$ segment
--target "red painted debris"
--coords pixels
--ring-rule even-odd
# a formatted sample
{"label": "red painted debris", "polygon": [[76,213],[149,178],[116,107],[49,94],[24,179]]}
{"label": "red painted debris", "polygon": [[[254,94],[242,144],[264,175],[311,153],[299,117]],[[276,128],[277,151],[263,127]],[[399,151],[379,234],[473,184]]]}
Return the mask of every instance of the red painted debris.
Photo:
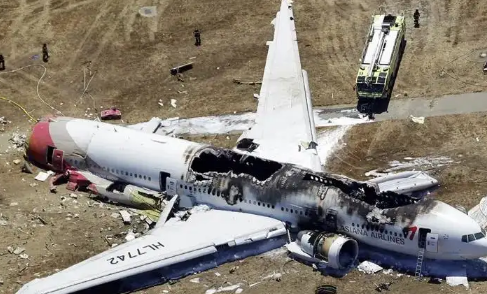
{"label": "red painted debris", "polygon": [[111,108],[106,110],[101,111],[101,119],[104,120],[109,120],[120,119],[121,117],[121,111],[118,109],[114,107]]}

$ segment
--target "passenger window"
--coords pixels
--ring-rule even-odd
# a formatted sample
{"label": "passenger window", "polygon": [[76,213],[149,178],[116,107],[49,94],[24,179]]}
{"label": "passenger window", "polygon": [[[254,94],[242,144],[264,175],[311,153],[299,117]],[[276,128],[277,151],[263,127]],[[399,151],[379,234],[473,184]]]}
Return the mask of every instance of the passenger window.
{"label": "passenger window", "polygon": [[148,177],[148,181],[151,181],[151,177]]}
{"label": "passenger window", "polygon": [[288,212],[289,211],[288,208],[285,208],[285,211]]}
{"label": "passenger window", "polygon": [[182,190],[183,187],[180,183],[180,187]]}
{"label": "passenger window", "polygon": [[125,172],[126,176],[128,176],[130,174],[127,172]]}
{"label": "passenger window", "polygon": [[281,211],[284,211],[284,209],[285,208],[281,207]]}
{"label": "passenger window", "polygon": [[139,178],[142,179],[142,175],[139,175]]}
{"label": "passenger window", "polygon": [[352,226],[355,226],[355,223],[352,223]]}
{"label": "passenger window", "polygon": [[274,207],[276,206],[272,205],[272,209],[276,208]]}
{"label": "passenger window", "polygon": [[384,230],[384,233],[387,234],[389,232],[386,230]]}
{"label": "passenger window", "polygon": [[143,176],[144,180],[146,180],[146,176],[145,175]]}
{"label": "passenger window", "polygon": [[300,215],[303,215],[303,213],[304,212],[300,211]]}
{"label": "passenger window", "polygon": [[192,187],[190,185],[189,190],[192,191]]}
{"label": "passenger window", "polygon": [[134,174],[134,177],[137,178],[137,174]]}
{"label": "passenger window", "polygon": [[258,206],[260,206],[262,204],[259,202],[257,202]]}

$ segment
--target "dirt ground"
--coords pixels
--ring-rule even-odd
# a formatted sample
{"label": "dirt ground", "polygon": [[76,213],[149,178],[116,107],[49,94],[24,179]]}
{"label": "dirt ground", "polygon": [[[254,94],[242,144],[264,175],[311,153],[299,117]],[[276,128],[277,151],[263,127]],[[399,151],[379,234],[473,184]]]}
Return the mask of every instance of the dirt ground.
{"label": "dirt ground", "polygon": [[[231,81],[235,78],[258,82],[262,77],[267,51],[265,44],[272,36],[271,22],[281,1],[225,1],[211,0],[200,1],[192,0],[182,1],[20,0],[1,4],[0,51],[5,57],[7,70],[0,73],[0,95],[20,104],[35,117],[58,111],[67,116],[94,118],[102,108],[113,106],[121,108],[125,122],[133,123],[147,120],[153,117],[193,117],[255,110],[256,102],[252,95],[260,90],[257,86],[237,85]],[[426,97],[483,90],[487,83],[481,71],[483,61],[479,54],[487,50],[482,34],[487,26],[487,2],[462,0],[408,1],[343,1],[295,0],[295,12],[302,65],[308,71],[314,106],[355,103],[353,84],[371,15],[382,7],[393,13],[404,13],[407,17],[407,45],[393,95],[397,100],[406,97]],[[12,105],[0,100],[0,115],[11,121],[0,134],[0,250],[0,293],[12,293],[34,277],[47,275],[109,248],[112,242],[122,242],[123,237],[106,241],[105,236],[125,232],[130,228],[111,216],[119,208],[109,205],[99,205],[80,192],[75,199],[61,187],[57,194],[49,194],[46,183],[36,182],[32,175],[20,173],[20,166],[13,163],[22,153],[8,148],[12,132],[28,133],[30,125],[25,115]],[[441,200],[471,208],[487,191],[484,177],[486,172],[485,115],[477,114],[426,119],[424,126],[407,121],[384,122],[352,127],[344,140],[348,144],[330,159],[329,170],[364,180],[364,172],[379,167],[386,167],[389,160],[399,160],[407,156],[446,155],[458,162],[433,172],[442,185],[436,195]],[[170,289],[170,293],[203,293],[209,287],[219,287],[226,282],[251,284],[274,272],[284,272],[282,281],[266,281],[253,287],[243,286],[244,293],[312,293],[315,286],[322,283],[337,284],[340,293],[372,293],[375,284],[395,280],[390,293],[435,293],[439,291],[458,293],[464,289],[415,281],[408,276],[367,275],[354,271],[341,280],[321,276],[308,267],[285,259],[259,256],[196,275],[202,279],[199,284],[191,283],[188,277],[171,286],[165,285],[138,292],[153,294]],[[231,147],[237,136],[206,136],[195,140]],[[194,68],[183,75],[184,83],[169,74],[170,67],[194,61]],[[140,16],[137,11],[143,6],[157,6],[157,16],[151,18]],[[421,13],[420,28],[412,29],[412,13],[418,7]],[[471,293],[486,293],[487,283],[471,283]],[[201,29],[202,47],[194,47],[192,30]],[[25,248],[26,259],[8,252],[8,246]],[[42,63],[42,43],[47,43],[51,57],[48,63]],[[240,269],[229,275],[229,269],[237,264]],[[176,109],[170,105],[171,98],[178,100]],[[10,71],[29,65],[20,71]]]}

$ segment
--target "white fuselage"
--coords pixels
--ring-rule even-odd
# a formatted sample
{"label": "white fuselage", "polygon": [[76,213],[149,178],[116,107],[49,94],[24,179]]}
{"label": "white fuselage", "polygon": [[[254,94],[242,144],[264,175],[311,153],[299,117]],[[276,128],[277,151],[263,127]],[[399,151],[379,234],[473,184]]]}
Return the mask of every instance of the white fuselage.
{"label": "white fuselage", "polygon": [[[67,132],[72,138],[77,148],[84,149],[86,157],[82,159],[76,152],[63,152],[66,163],[79,169],[85,169],[98,176],[113,181],[119,181],[158,191],[165,191],[169,189],[168,194],[178,194],[181,198],[181,206],[189,206],[200,204],[206,204],[217,209],[237,211],[268,216],[298,226],[310,218],[306,212],[308,208],[317,209],[318,204],[333,208],[340,220],[337,231],[360,241],[376,247],[412,255],[418,255],[418,243],[419,228],[431,229],[426,241],[425,257],[441,259],[467,259],[479,254],[474,247],[466,251],[465,247],[468,243],[461,241],[462,235],[480,232],[480,228],[471,223],[463,224],[459,221],[457,226],[451,226],[443,221],[442,213],[451,213],[450,206],[442,203],[436,213],[424,214],[416,217],[413,223],[404,224],[398,221],[391,225],[386,225],[380,228],[369,227],[366,222],[366,215],[350,214],[347,207],[338,207],[339,198],[331,196],[321,201],[310,201],[310,195],[297,195],[282,200],[277,203],[268,203],[262,202],[252,195],[246,195],[244,200],[231,205],[208,184],[194,185],[195,181],[187,178],[191,161],[196,152],[207,145],[180,139],[147,133],[109,124],[79,119],[74,119],[65,123]],[[70,147],[57,140],[53,134],[54,144],[61,149]],[[448,219],[459,217],[464,221],[466,216],[458,211],[458,215],[444,216]],[[403,233],[405,226],[410,227],[410,232]],[[473,227],[475,231],[466,231]],[[471,256],[464,252],[473,252]],[[414,227],[418,230],[413,234]],[[371,207],[369,212],[375,208]]]}

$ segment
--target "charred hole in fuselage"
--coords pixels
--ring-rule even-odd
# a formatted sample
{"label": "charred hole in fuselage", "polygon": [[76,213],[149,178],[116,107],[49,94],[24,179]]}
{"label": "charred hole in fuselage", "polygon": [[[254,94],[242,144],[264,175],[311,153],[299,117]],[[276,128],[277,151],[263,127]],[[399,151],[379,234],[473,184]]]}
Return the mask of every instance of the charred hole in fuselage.
{"label": "charred hole in fuselage", "polygon": [[202,151],[198,156],[194,158],[191,164],[191,169],[197,173],[202,173],[212,172],[223,173],[232,172],[235,174],[239,174],[243,173],[252,176],[260,181],[264,181],[272,176],[277,171],[282,168],[282,164],[272,161],[266,160],[251,156],[236,153],[230,150],[223,149],[219,150],[208,149]]}
{"label": "charred hole in fuselage", "polygon": [[347,195],[370,205],[375,206],[380,209],[394,208],[411,204],[416,203],[419,199],[403,194],[399,194],[391,191],[377,192],[373,186],[365,183],[361,183],[353,181],[348,181],[332,178],[334,177],[327,177],[310,174],[305,174],[304,180],[316,181],[325,185],[332,186],[337,188]]}

